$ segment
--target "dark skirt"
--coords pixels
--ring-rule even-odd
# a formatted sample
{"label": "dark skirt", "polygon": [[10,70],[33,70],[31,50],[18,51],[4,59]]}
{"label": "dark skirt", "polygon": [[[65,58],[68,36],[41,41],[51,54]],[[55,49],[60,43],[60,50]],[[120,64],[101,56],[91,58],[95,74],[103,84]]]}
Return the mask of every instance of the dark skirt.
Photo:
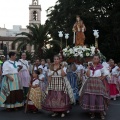
{"label": "dark skirt", "polygon": [[55,112],[63,112],[71,109],[71,105],[69,96],[65,93],[62,91],[57,91],[49,90],[48,93],[48,95],[47,95],[45,100],[44,101],[42,105],[42,108],[45,110]]}
{"label": "dark skirt", "polygon": [[15,91],[10,91],[10,93],[5,102],[4,103],[4,107],[8,108],[12,108],[21,107],[23,106],[23,90],[13,90]]}

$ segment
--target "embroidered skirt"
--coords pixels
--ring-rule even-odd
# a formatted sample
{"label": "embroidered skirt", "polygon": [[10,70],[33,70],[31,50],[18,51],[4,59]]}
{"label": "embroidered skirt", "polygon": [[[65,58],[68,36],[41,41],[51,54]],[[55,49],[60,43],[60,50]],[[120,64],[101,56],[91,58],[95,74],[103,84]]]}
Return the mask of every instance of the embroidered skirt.
{"label": "embroidered skirt", "polygon": [[51,81],[48,86],[47,91],[43,93],[43,97],[42,108],[48,111],[59,112],[63,112],[68,110],[71,108],[71,104],[75,101],[74,100],[73,92],[69,83],[67,79],[68,78],[64,78],[64,79],[61,77],[52,77]]}
{"label": "embroidered skirt", "polygon": [[28,104],[29,105],[34,105],[37,109],[41,109],[41,105],[42,95],[41,90],[38,86],[37,88],[31,88],[30,92],[29,99],[30,100],[32,104],[29,104],[29,101]]}
{"label": "embroidered skirt", "polygon": [[109,99],[109,94],[107,88],[105,86],[103,81],[102,81],[98,78],[88,78],[84,85],[82,90],[81,93],[80,103],[82,108],[86,110],[95,111],[95,112],[99,111],[98,112],[106,110],[108,105]]}

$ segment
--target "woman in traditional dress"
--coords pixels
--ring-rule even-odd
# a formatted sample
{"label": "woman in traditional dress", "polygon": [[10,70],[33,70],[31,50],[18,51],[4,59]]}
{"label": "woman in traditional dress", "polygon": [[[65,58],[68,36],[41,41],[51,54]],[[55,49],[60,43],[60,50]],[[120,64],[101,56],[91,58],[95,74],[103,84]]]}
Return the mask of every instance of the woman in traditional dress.
{"label": "woman in traditional dress", "polygon": [[[2,80],[2,86],[0,94],[0,107],[10,108],[14,108],[15,110],[19,107],[22,107],[23,105],[23,92],[22,88],[21,81],[18,75],[18,71],[23,67],[19,66],[18,65],[16,61],[15,62],[16,58],[16,54],[14,52],[10,52],[9,54],[9,58],[10,58],[8,61],[4,62],[3,67],[3,74],[4,76]],[[11,109],[6,109],[9,110]]]}
{"label": "woman in traditional dress", "polygon": [[33,73],[33,80],[31,81],[30,88],[30,93],[28,97],[29,97],[28,106],[28,111],[30,111],[34,113],[36,113],[40,108],[41,110],[41,103],[42,95],[40,87],[39,74],[41,73],[37,70],[36,69]]}
{"label": "woman in traditional dress", "polygon": [[114,99],[112,100],[116,100],[116,97],[119,96],[120,96],[120,90],[119,92],[120,87],[119,89],[118,75],[119,71],[119,67],[115,65],[114,60],[112,60],[110,65],[111,69],[110,72],[111,76],[108,80],[110,92],[110,97]]}
{"label": "woman in traditional dress", "polygon": [[100,63],[100,59],[99,55],[94,55],[93,60],[93,65],[89,64],[87,70],[86,74],[88,78],[85,83],[81,93],[81,96],[80,103],[83,109],[88,110],[91,112],[91,118],[92,120],[95,116],[94,112],[99,112],[101,116],[101,119],[104,119],[104,112],[107,108],[109,97],[108,91],[107,90],[105,86],[103,81],[106,77],[108,75],[108,71],[107,73],[105,69]]}
{"label": "woman in traditional dress", "polygon": [[51,66],[49,70],[48,75],[49,76],[48,79],[49,81],[46,93],[44,93],[43,99],[42,108],[48,111],[49,111],[53,112],[52,116],[54,117],[55,116],[59,114],[57,113],[61,113],[61,117],[64,117],[65,116],[65,112],[69,111],[71,107],[71,104],[74,103],[74,98],[72,89],[68,80],[67,79],[66,74],[66,70],[65,68],[61,68],[60,61],[60,60],[59,56],[54,56],[54,64],[52,65]]}
{"label": "woman in traditional dress", "polygon": [[21,58],[20,60],[19,58],[18,64],[22,66],[22,68],[19,72],[19,74],[18,72],[19,76],[21,79],[24,92],[24,97],[26,100],[26,96],[28,92],[29,88],[30,81],[31,77],[30,78],[29,68],[28,61],[26,59],[26,53],[22,53]]}
{"label": "woman in traditional dress", "polygon": [[74,34],[75,39],[74,37],[75,40],[72,42],[75,43],[75,46],[84,46],[85,38],[84,32],[86,31],[86,28],[83,22],[77,14],[76,18],[76,22],[73,27],[73,32],[77,34],[76,35]]}

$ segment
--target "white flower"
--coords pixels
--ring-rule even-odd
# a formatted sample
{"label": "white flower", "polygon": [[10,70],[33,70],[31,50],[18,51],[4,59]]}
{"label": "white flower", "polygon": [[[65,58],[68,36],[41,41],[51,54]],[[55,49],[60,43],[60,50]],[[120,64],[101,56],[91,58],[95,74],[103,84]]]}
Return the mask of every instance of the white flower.
{"label": "white flower", "polygon": [[85,48],[85,50],[89,50],[90,52],[90,48]]}
{"label": "white flower", "polygon": [[68,50],[66,47],[64,50],[63,48],[63,52],[67,52]]}
{"label": "white flower", "polygon": [[82,54],[81,52],[80,57],[83,58],[83,53]]}
{"label": "white flower", "polygon": [[66,53],[64,52],[63,51],[63,56],[66,57]]}
{"label": "white flower", "polygon": [[80,49],[77,50],[78,53],[83,51]]}
{"label": "white flower", "polygon": [[86,53],[86,56],[90,56],[90,54],[88,53]]}
{"label": "white flower", "polygon": [[86,48],[82,48],[82,51],[85,51]]}
{"label": "white flower", "polygon": [[90,48],[91,50],[91,52],[94,56],[95,52],[95,48],[96,47],[92,46]]}
{"label": "white flower", "polygon": [[86,47],[87,46],[83,46],[84,50]]}
{"label": "white flower", "polygon": [[70,54],[74,54],[74,51],[71,47],[69,50]]}
{"label": "white flower", "polygon": [[77,52],[77,48],[73,48],[74,52]]}
{"label": "white flower", "polygon": [[77,57],[78,55],[78,53],[76,53],[75,52],[74,57]]}

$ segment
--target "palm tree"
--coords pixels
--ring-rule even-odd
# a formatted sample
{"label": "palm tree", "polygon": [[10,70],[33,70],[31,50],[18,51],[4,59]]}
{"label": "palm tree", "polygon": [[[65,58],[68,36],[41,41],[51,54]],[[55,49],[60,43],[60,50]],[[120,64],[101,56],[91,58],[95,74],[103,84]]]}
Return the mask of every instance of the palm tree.
{"label": "palm tree", "polygon": [[17,34],[17,36],[22,35],[26,37],[19,37],[12,43],[14,44],[19,43],[17,50],[19,51],[19,50],[28,44],[31,46],[34,45],[35,51],[35,56],[39,57],[40,55],[42,58],[43,52],[43,47],[46,47],[46,44],[51,44],[53,41],[51,43],[50,38],[48,34],[48,26],[44,25],[39,24],[41,25],[39,25],[33,24],[29,26],[27,26],[27,30],[28,28],[30,32],[29,33],[25,32],[24,32]]}

